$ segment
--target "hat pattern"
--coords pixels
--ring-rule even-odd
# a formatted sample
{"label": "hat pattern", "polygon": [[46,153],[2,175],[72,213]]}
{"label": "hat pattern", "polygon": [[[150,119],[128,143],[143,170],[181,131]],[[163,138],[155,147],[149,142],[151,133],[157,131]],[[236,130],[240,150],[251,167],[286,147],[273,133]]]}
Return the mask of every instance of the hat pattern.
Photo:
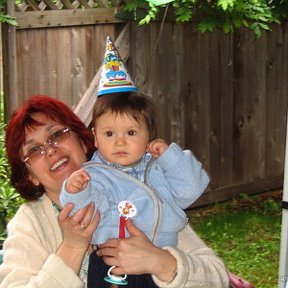
{"label": "hat pattern", "polygon": [[108,35],[106,43],[106,47],[99,84],[97,95],[99,96],[104,95],[110,93],[120,92],[137,91],[137,88],[132,81],[122,60],[110,37]]}

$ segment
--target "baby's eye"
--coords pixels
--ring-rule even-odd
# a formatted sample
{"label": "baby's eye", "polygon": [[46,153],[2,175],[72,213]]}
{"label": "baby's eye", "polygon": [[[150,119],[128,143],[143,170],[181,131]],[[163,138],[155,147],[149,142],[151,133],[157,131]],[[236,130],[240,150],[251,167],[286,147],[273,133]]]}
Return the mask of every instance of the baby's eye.
{"label": "baby's eye", "polygon": [[113,134],[113,132],[111,131],[106,131],[105,134],[106,136],[111,137]]}
{"label": "baby's eye", "polygon": [[128,135],[131,136],[135,136],[137,132],[134,130],[130,130],[129,132],[128,130]]}

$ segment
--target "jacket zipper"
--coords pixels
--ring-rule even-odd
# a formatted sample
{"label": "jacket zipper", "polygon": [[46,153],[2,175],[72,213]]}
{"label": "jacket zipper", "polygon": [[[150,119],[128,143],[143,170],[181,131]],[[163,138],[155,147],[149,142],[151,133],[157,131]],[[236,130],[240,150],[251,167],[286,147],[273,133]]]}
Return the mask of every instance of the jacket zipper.
{"label": "jacket zipper", "polygon": [[93,161],[91,161],[83,166],[84,168],[86,167],[95,166],[102,167],[107,169],[111,169],[129,179],[138,185],[139,185],[144,189],[150,194],[154,204],[155,216],[155,220],[151,235],[151,241],[154,243],[158,231],[160,220],[162,213],[160,202],[161,201],[159,197],[151,187],[150,187],[148,179],[148,175],[151,170],[151,167],[154,162],[152,159],[147,165],[144,176],[144,183],[124,172],[108,165]]}

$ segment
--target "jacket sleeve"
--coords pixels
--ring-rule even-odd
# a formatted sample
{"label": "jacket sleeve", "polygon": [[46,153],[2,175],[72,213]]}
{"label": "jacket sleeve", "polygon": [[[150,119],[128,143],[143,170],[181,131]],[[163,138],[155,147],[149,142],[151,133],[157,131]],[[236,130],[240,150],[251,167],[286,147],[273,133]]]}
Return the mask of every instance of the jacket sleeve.
{"label": "jacket sleeve", "polygon": [[[60,288],[84,288],[84,283],[74,271],[70,267],[66,265],[62,259],[55,254],[57,248],[57,244],[55,232],[51,227],[51,222],[47,221],[44,223],[45,227],[40,226],[35,214],[31,213],[31,209],[21,207],[8,225],[8,236],[4,243],[4,255],[3,262],[0,266],[0,288],[12,287],[47,288],[55,287]],[[53,221],[57,221],[56,215]]]}
{"label": "jacket sleeve", "polygon": [[203,168],[201,162],[199,162],[190,150],[182,150],[177,144],[173,143],[169,145],[169,148],[155,161],[160,167],[164,174],[166,179],[170,186],[170,190],[172,194],[173,199],[177,204],[177,205],[183,209],[187,208],[201,196],[207,187],[210,180],[206,172]]}
{"label": "jacket sleeve", "polygon": [[70,193],[66,190],[65,185],[67,180],[65,180],[62,185],[60,195],[59,197],[62,208],[65,204],[69,203],[73,203],[75,205],[74,206],[71,212],[71,215],[75,214],[78,210],[85,207],[91,203],[92,202],[96,203],[95,204],[95,210],[98,209],[100,201],[99,194],[95,186],[92,186],[91,181],[89,181],[86,188],[81,191],[77,193]]}
{"label": "jacket sleeve", "polygon": [[152,276],[154,281],[159,287],[166,288],[195,288],[199,287],[216,288],[228,288],[229,284],[228,273],[222,260],[214,253],[212,249],[208,248],[204,242],[199,238],[188,224],[179,234],[179,242],[176,248],[169,247],[165,247],[162,249],[167,249],[175,258],[177,261],[177,274],[172,282],[168,283],[161,281],[154,276]]}

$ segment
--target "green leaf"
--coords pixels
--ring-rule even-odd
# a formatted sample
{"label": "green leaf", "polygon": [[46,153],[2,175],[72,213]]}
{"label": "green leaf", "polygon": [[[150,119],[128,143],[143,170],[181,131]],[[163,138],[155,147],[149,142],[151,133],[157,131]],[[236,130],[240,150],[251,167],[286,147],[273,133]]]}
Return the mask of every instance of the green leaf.
{"label": "green leaf", "polygon": [[222,28],[225,33],[233,32],[234,31],[233,27],[234,26],[229,23],[223,23]]}
{"label": "green leaf", "polygon": [[199,22],[198,29],[201,33],[208,32],[213,32],[216,28],[216,27],[215,23],[206,21],[202,21],[200,24]]}
{"label": "green leaf", "polygon": [[228,8],[229,7],[233,8],[234,6],[234,1],[232,0],[218,0],[217,5],[217,6],[222,8],[223,11],[226,11]]}
{"label": "green leaf", "polygon": [[[217,1],[209,0],[198,1],[194,0],[147,0],[130,0],[126,2],[128,7],[145,7],[141,9],[151,16],[149,17],[144,17],[140,22],[140,24],[148,24],[155,19],[158,13],[154,8],[162,9],[171,1],[169,12],[174,13],[176,22],[184,22],[191,21],[196,14],[199,21],[198,29],[201,33],[214,31],[217,27],[221,29],[226,33],[232,32],[241,27],[247,28],[253,31],[258,38],[264,31],[268,31],[273,23],[280,23],[286,21],[288,14],[288,0],[218,0]],[[251,25],[256,22],[258,24]]]}

